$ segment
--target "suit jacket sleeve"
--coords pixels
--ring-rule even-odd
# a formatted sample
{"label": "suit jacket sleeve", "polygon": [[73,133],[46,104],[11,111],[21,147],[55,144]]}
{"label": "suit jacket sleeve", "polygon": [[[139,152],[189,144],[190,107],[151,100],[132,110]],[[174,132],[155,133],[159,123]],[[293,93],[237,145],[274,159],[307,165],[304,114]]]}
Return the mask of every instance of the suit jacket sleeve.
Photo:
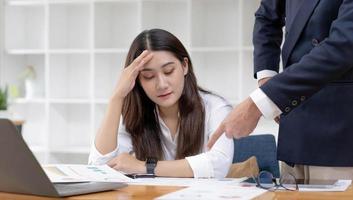
{"label": "suit jacket sleeve", "polygon": [[265,94],[284,112],[290,101],[297,100],[301,97],[309,97],[318,91],[328,83],[338,79],[350,70],[352,70],[353,64],[353,0],[343,0],[339,10],[337,19],[332,24],[330,29],[329,36],[302,58],[299,62],[287,67],[283,72],[274,77],[261,87]]}
{"label": "suit jacket sleeve", "polygon": [[281,46],[283,34],[282,29],[285,23],[285,0],[262,0],[261,4],[259,8],[255,14],[255,22],[253,35],[254,53],[254,77],[257,78],[256,73],[263,70],[270,70],[278,72],[279,68],[280,54],[281,50]]}

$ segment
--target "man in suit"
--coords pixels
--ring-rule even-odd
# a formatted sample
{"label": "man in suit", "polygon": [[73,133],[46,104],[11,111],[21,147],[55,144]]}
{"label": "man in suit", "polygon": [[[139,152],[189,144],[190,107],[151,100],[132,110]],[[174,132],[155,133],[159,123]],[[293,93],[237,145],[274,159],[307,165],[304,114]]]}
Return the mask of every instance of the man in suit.
{"label": "man in suit", "polygon": [[[228,137],[240,138],[249,135],[255,128],[261,116],[272,119],[280,117],[279,122],[278,149],[277,158],[286,163],[282,169],[286,172],[291,171],[297,178],[326,179],[338,178],[353,179],[353,154],[351,149],[353,144],[353,0],[262,0],[261,4],[255,15],[256,17],[253,36],[254,50],[254,71],[260,87],[234,109],[219,127],[214,136],[208,144],[210,148],[220,135],[225,132]],[[283,72],[279,73],[279,60],[282,52]],[[285,40],[281,49],[282,38],[284,25],[285,27]]]}

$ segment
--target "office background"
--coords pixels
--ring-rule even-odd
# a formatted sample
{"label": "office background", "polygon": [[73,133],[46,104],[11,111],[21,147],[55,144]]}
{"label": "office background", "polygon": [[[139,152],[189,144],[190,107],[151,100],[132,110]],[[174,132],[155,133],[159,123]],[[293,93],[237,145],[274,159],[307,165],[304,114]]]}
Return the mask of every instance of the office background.
{"label": "office background", "polygon": [[[122,68],[129,45],[137,34],[143,30],[157,27],[168,30],[179,37],[190,53],[200,85],[225,97],[235,105],[256,88],[256,82],[252,76],[252,31],[254,20],[254,12],[258,8],[260,0],[0,0],[0,83],[2,87],[8,85],[10,98],[8,111],[13,119],[24,119],[22,135],[41,162],[45,162],[86,163],[90,145],[101,122],[108,100]],[[277,135],[278,126],[272,121],[261,120],[254,134],[270,133]]]}

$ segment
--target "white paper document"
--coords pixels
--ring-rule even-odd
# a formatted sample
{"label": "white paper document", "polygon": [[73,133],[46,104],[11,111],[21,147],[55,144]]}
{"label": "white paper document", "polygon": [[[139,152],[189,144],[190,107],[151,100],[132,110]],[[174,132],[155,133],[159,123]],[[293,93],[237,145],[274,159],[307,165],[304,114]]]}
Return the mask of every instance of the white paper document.
{"label": "white paper document", "polygon": [[222,184],[238,184],[244,180],[246,179],[244,178],[240,178],[236,179],[232,178],[214,179],[205,179],[185,178],[173,178],[158,177],[154,178],[141,178],[135,179],[131,182],[128,183],[131,185],[142,185],[163,186],[190,186],[202,184],[215,184],[213,183]]}
{"label": "white paper document", "polygon": [[106,165],[98,165],[100,166],[92,165],[83,165],[61,164],[56,164],[54,165],[44,165],[42,166],[49,178],[53,183],[77,182],[99,181],[100,182],[129,182],[133,181],[132,179]]}
{"label": "white paper document", "polygon": [[307,184],[309,185],[303,185],[299,184],[298,187],[299,187],[299,191],[306,191],[323,192],[335,192],[344,191],[350,186],[352,181],[350,180],[336,180],[338,181],[331,185],[319,185],[311,184],[313,185]]}
{"label": "white paper document", "polygon": [[222,200],[227,199],[227,200],[231,199],[236,200],[245,200],[252,199],[268,191],[255,187],[257,186],[242,186],[239,184],[222,184],[214,183],[212,184],[204,184],[194,185],[190,187],[171,193],[162,196],[157,198],[157,200],[184,200],[188,199],[199,200]]}
{"label": "white paper document", "polygon": [[[338,192],[347,190],[347,188],[351,185],[352,181],[353,180],[309,180],[312,181],[304,184],[302,183],[298,183],[298,188],[300,192]],[[277,190],[281,190],[285,191],[286,189],[283,187],[279,187],[275,189]],[[255,185],[257,184],[251,183],[244,183],[243,186],[248,185]],[[287,185],[291,188],[295,188],[295,185]],[[303,180],[298,180],[301,181]]]}

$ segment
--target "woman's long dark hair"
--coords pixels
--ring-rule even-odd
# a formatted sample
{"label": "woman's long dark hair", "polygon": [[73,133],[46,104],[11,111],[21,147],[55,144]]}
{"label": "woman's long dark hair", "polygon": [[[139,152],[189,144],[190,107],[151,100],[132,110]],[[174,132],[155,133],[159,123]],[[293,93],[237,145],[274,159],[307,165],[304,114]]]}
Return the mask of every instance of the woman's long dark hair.
{"label": "woman's long dark hair", "polygon": [[[173,53],[176,58],[182,63],[184,63],[184,58],[188,58],[188,72],[185,76],[185,82],[182,94],[179,100],[179,111],[180,123],[176,154],[176,159],[182,159],[188,156],[195,155],[202,151],[204,140],[204,130],[205,112],[202,100],[199,94],[200,89],[197,84],[196,78],[194,74],[190,56],[180,41],[172,34],[167,31],[159,29],[153,29],[144,31],[137,36],[132,43],[126,58],[125,67],[130,65],[144,50],[159,51],[167,51]],[[164,158],[161,141],[161,130],[156,109],[156,104],[148,98],[138,80],[132,91],[127,95],[124,101],[122,113],[123,118],[126,129],[131,135],[133,148],[137,159],[144,160],[148,157],[156,157],[160,160]]]}

